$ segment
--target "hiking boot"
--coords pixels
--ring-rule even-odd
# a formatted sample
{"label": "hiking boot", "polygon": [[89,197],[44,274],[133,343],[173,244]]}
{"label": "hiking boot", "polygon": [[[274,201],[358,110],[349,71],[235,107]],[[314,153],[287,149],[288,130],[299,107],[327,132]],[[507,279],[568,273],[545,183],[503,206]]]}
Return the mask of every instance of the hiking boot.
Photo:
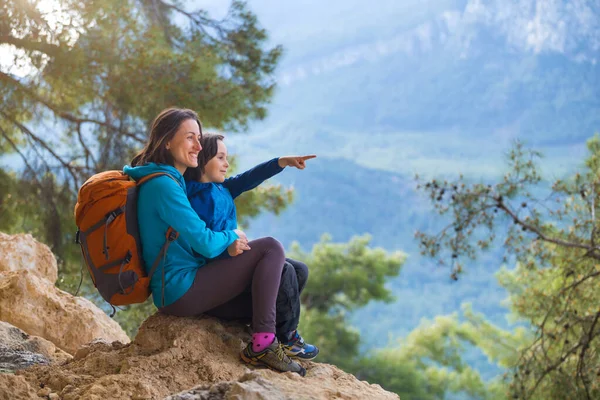
{"label": "hiking boot", "polygon": [[295,372],[305,377],[306,370],[296,362],[290,359],[286,354],[282,346],[278,341],[276,337],[272,344],[260,352],[254,352],[252,349],[252,341],[246,347],[240,354],[243,361],[252,365],[259,366],[265,366],[277,372],[284,372],[288,371]]}
{"label": "hiking boot", "polygon": [[300,335],[296,330],[291,339],[287,342],[282,345],[286,353],[290,357],[294,357],[303,360],[312,360],[318,355],[319,351],[318,347],[304,342],[303,338]]}

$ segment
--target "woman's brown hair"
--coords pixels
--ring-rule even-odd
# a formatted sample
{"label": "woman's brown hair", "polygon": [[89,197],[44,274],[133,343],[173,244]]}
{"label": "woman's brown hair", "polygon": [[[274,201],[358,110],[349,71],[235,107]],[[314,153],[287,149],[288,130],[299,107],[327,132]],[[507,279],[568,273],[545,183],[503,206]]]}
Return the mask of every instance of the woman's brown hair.
{"label": "woman's brown hair", "polygon": [[202,138],[202,125],[197,114],[193,110],[177,108],[169,108],[160,112],[153,122],[151,128],[148,142],[145,146],[131,161],[131,166],[137,166],[146,164],[151,162],[155,163],[173,165],[173,158],[170,152],[166,147],[166,143],[170,141],[178,130],[181,124],[186,120],[193,119],[198,123],[201,136]]}
{"label": "woman's brown hair", "polygon": [[195,181],[200,181],[204,172],[204,168],[209,161],[214,157],[215,157],[218,151],[218,141],[223,141],[224,135],[207,133],[206,135],[202,135],[200,142],[202,149],[198,156],[198,166],[194,168],[187,168],[184,174],[184,179]]}

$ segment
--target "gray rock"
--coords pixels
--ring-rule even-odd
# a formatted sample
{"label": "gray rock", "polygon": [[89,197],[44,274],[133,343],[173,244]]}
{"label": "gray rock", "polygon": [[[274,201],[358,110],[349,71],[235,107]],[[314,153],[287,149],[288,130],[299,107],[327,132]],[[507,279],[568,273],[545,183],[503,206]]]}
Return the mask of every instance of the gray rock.
{"label": "gray rock", "polygon": [[0,320],[0,371],[5,372],[13,372],[37,364],[48,365],[51,361],[45,354],[41,354],[45,349],[43,339],[35,338],[32,337],[20,329]]}
{"label": "gray rock", "polygon": [[0,370],[11,372],[29,367],[33,365],[40,364],[46,365],[50,363],[46,357],[38,353],[34,353],[26,350],[11,349],[0,344]]}

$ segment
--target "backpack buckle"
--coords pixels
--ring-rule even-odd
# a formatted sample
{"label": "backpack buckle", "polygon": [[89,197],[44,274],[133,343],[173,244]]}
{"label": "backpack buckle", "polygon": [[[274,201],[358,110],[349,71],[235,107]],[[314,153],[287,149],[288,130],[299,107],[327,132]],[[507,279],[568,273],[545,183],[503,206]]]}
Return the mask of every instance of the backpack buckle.
{"label": "backpack buckle", "polygon": [[107,214],[105,218],[106,218],[106,224],[109,224],[113,222],[115,218],[121,214],[122,214],[122,210],[120,208],[115,210],[114,210]]}
{"label": "backpack buckle", "polygon": [[167,240],[171,242],[177,239],[178,235],[179,234],[175,231],[171,229],[167,234]]}
{"label": "backpack buckle", "polygon": [[81,244],[80,239],[80,233],[81,233],[79,229],[76,231],[75,238],[75,244]]}

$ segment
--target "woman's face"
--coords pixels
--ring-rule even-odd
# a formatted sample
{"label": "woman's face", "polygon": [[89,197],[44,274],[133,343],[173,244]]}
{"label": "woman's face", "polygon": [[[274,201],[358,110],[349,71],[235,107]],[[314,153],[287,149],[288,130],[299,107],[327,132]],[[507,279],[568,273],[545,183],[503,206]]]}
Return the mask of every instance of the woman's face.
{"label": "woman's face", "polygon": [[200,129],[198,123],[193,119],[188,119],[181,124],[178,130],[171,140],[167,142],[166,147],[172,155],[174,162],[174,166],[182,175],[188,167],[192,168],[198,166],[198,155],[202,148],[200,144]]}
{"label": "woman's face", "polygon": [[216,155],[208,161],[203,170],[201,181],[204,182],[213,182],[222,183],[225,179],[227,171],[229,164],[227,160],[227,149],[223,141],[219,140],[217,142],[218,147]]}

